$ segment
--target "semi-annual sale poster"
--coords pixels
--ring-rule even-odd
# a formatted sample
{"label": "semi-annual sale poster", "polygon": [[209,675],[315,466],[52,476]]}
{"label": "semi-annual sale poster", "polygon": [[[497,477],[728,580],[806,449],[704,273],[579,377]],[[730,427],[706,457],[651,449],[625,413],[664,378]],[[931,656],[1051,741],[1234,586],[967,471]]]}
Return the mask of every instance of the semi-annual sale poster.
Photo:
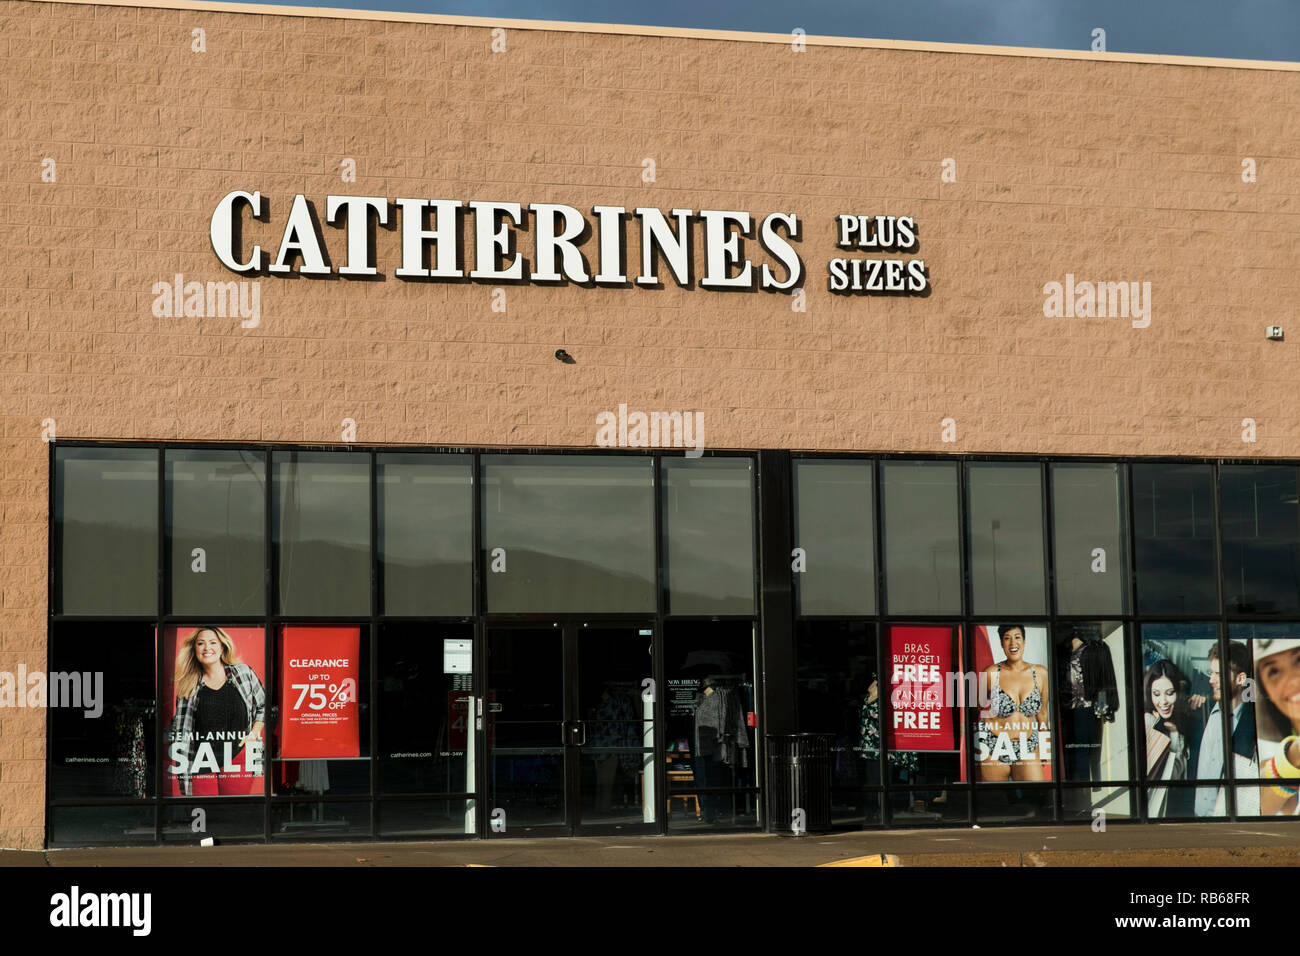
{"label": "semi-annual sale poster", "polygon": [[358,688],[360,641],[360,628],[353,626],[287,626],[282,629],[280,647],[280,699],[281,703],[280,756],[285,759],[355,758],[360,755],[359,740]]}
{"label": "semi-annual sale poster", "polygon": [[263,794],[266,708],[265,679],[265,637],[263,628],[190,625],[164,628],[163,649],[169,660],[164,672],[166,794],[173,796],[242,796]]}

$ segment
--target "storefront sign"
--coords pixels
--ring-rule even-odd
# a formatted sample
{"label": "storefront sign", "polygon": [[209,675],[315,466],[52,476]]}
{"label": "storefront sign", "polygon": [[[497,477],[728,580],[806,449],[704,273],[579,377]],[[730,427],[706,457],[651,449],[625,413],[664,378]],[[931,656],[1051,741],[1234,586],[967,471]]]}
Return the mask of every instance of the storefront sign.
{"label": "storefront sign", "polygon": [[358,627],[289,626],[282,631],[280,667],[280,696],[282,711],[280,756],[287,759],[342,758],[360,756],[357,683],[360,634]]}
{"label": "storefront sign", "polygon": [[[662,287],[661,263],[679,287],[724,290],[792,292],[801,288],[806,270],[792,243],[800,240],[800,223],[795,213],[773,212],[757,220],[745,211],[672,209],[669,214],[655,207],[592,206],[589,214],[565,204],[454,200],[333,195],[325,197],[325,224],[344,229],[344,264],[335,267],[328,253],[316,207],[302,194],[295,194],[284,218],[275,255],[256,244],[244,252],[245,208],[254,221],[269,222],[272,202],[258,191],[234,190],[220,200],[211,216],[210,237],[215,256],[232,272],[313,277],[381,277],[373,225],[400,230],[400,263],[392,274],[401,279],[509,283],[574,283],[589,287]],[[930,286],[923,259],[836,258],[827,263],[828,289],[836,293],[923,294]],[[910,217],[845,215],[836,217],[837,247],[846,249],[913,251],[917,245],[916,223]],[[638,234],[640,273],[632,279],[626,274],[629,230]],[[703,250],[704,275],[695,276],[693,251],[697,241]],[[475,253],[472,269],[461,258],[467,230]],[[771,261],[755,263],[750,257],[754,238]],[[519,246],[522,237],[532,237],[531,256],[526,258]]]}
{"label": "storefront sign", "polygon": [[891,627],[889,634],[889,654],[887,661],[890,678],[889,712],[886,719],[886,742],[891,750],[920,751],[952,751],[956,749],[954,733],[956,706],[944,699],[946,687],[951,686],[947,676],[953,668],[953,630],[949,627]]}

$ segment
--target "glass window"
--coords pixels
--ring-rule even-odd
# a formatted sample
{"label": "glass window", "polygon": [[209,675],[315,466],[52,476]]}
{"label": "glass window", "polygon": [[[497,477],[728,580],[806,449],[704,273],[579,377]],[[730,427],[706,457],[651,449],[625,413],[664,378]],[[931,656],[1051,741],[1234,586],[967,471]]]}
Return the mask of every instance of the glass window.
{"label": "glass window", "polygon": [[384,613],[390,615],[459,616],[473,614],[473,469],[471,457],[415,454],[381,454],[377,456],[378,534]]}
{"label": "glass window", "polygon": [[662,460],[664,486],[663,509],[664,559],[670,614],[754,614],[754,462],[748,457],[729,457],[690,459],[665,456]]}
{"label": "glass window", "polygon": [[887,461],[882,464],[882,474],[886,607],[889,614],[960,614],[962,609],[959,533],[957,464],[948,462]]}
{"label": "glass window", "polygon": [[1215,573],[1212,476],[1209,465],[1136,464],[1132,469],[1135,553],[1139,613],[1166,614],[1218,613],[1218,600]]}
{"label": "glass window", "polygon": [[[1051,716],[1054,709],[1048,647],[1048,628],[1041,625],[1028,625],[1012,620],[993,624],[977,624],[972,631],[975,673],[978,677],[979,719],[975,726],[974,745],[977,781],[984,783],[1040,782],[1053,780],[1053,746],[1055,735]],[[1037,807],[1040,794],[1034,792],[1029,805]]]}
{"label": "glass window", "polygon": [[272,725],[266,683],[265,632],[262,626],[223,626],[192,624],[163,628],[163,757],[165,769],[165,796],[210,797],[262,796],[265,792],[265,762],[268,725]]}
{"label": "glass window", "polygon": [[1236,789],[1238,816],[1295,816],[1297,811],[1297,780],[1275,778],[1300,774],[1300,749],[1294,741],[1283,751],[1282,742],[1300,733],[1300,706],[1295,703],[1296,688],[1300,686],[1300,624],[1255,624],[1230,623],[1227,668],[1220,679],[1232,688],[1231,773],[1238,780],[1270,778],[1257,787],[1247,786]]}
{"label": "glass window", "polygon": [[[1128,687],[1124,627],[1119,621],[1059,623],[1055,630],[1056,679],[1054,684],[1062,720],[1056,738],[1064,782],[1072,783],[1121,781],[1130,780]],[[1112,793],[1082,788],[1065,791],[1065,812],[1087,816],[1094,808],[1109,810]]]}
{"label": "glass window", "polygon": [[1148,784],[1148,815],[1151,819],[1166,817],[1216,816],[1212,798],[1208,807],[1203,805],[1197,789],[1176,786],[1183,781],[1218,778],[1223,770],[1223,733],[1206,731],[1211,718],[1222,723],[1214,706],[1218,663],[1218,626],[1210,622],[1144,624],[1141,628],[1143,677],[1139,709],[1145,748],[1144,776]]}
{"label": "glass window", "polygon": [[965,723],[965,710],[975,689],[963,677],[961,629],[948,625],[908,625],[888,627],[885,662],[888,679],[881,692],[888,694],[886,706],[882,708],[884,741],[889,755],[890,777],[894,783],[908,786],[933,785],[930,797],[937,798],[948,785],[966,780],[960,745]]}
{"label": "glass window", "polygon": [[1224,592],[1228,612],[1260,614],[1294,613],[1300,606],[1300,492],[1297,486],[1297,468],[1288,466],[1225,466],[1220,467],[1220,481]]}
{"label": "glass window", "polygon": [[[50,643],[49,672],[35,681],[36,673],[28,674],[27,686],[18,690],[26,694],[26,707],[47,707],[51,726],[50,795],[53,799],[108,798],[141,800],[155,796],[156,740],[155,630],[151,624],[107,622],[92,623],[68,622],[54,624]],[[0,691],[0,701],[11,707],[15,702]],[[149,839],[153,839],[151,821]]]}
{"label": "glass window", "polygon": [[874,625],[856,622],[808,621],[798,625],[797,680],[798,732],[832,734],[832,819],[835,824],[859,827],[875,823],[879,815],[878,796],[862,791],[880,785],[880,723],[881,697]]}
{"label": "glass window", "polygon": [[247,451],[199,450],[166,450],[165,455],[166,518],[169,554],[170,610],[177,614],[264,614],[266,587],[265,509],[266,458],[263,453]]}
{"label": "glass window", "polygon": [[378,704],[379,779],[381,793],[414,794],[468,793],[475,791],[472,777],[475,716],[471,709],[473,688],[473,629],[471,625],[384,624],[379,643]]}
{"label": "glass window", "polygon": [[62,614],[155,615],[158,609],[158,451],[153,449],[107,448],[58,448],[55,454],[54,516],[57,554],[57,607]]}
{"label": "glass window", "polygon": [[275,541],[278,551],[278,606],[281,614],[322,615],[366,615],[370,613],[370,537],[369,454],[359,453],[274,452],[275,509]]}
{"label": "glass window", "polygon": [[1069,463],[1051,465],[1057,614],[1122,614],[1128,611],[1128,590],[1125,521],[1126,503],[1123,468],[1116,464]]}
{"label": "glass window", "polygon": [[1042,501],[1041,466],[1036,463],[972,463],[968,466],[969,524],[973,610],[981,614],[1045,614],[1045,556]]}
{"label": "glass window", "polygon": [[755,748],[758,734],[755,693],[754,627],[750,622],[722,621],[717,622],[679,621],[665,625],[664,662],[667,691],[665,703],[669,825],[675,830],[721,827],[755,827],[758,823],[757,760]]}
{"label": "glass window", "polygon": [[483,541],[487,603],[489,612],[616,612],[649,611],[655,608],[654,577],[653,459],[646,457],[542,456],[502,455],[483,457]]}
{"label": "glass window", "polygon": [[[272,789],[276,796],[357,795],[370,793],[371,695],[369,629],[354,625],[285,625],[278,630],[277,643],[278,678],[274,697],[278,702],[279,719],[275,729]],[[322,807],[321,803],[297,806],[309,810]]]}
{"label": "glass window", "polygon": [[803,551],[804,570],[794,575],[800,614],[874,614],[876,589],[874,523],[873,464],[869,461],[829,461],[801,459],[794,461],[795,521],[795,545]]}

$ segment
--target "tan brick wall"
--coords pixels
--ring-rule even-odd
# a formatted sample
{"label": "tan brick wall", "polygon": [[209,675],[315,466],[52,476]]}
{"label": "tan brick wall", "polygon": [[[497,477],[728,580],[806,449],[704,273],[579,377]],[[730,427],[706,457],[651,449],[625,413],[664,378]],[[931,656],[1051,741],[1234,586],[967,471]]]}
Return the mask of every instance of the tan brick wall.
{"label": "tan brick wall", "polygon": [[[339,442],[343,418],[355,418],[359,443],[586,446],[593,443],[596,412],[617,407],[702,410],[710,447],[1300,457],[1300,391],[1295,388],[1294,342],[1265,342],[1264,325],[1290,323],[1300,272],[1300,72],[809,46],[508,29],[506,53],[493,54],[487,27],[21,2],[0,8],[0,415],[3,419],[0,549],[0,670],[44,667],[48,469],[41,420],[55,419],[58,437]],[[151,286],[182,272],[188,280],[231,279],[212,254],[206,229],[217,199],[238,188],[263,191],[272,220],[245,233],[273,253],[293,193],[394,196],[798,213],[808,310],[794,313],[788,296],[677,290],[509,287],[505,314],[491,312],[491,287],[396,280],[398,236],[380,230],[381,283],[262,278],[262,325],[246,331],[233,319],[155,319]],[[824,287],[836,213],[913,215],[934,289],[929,298],[838,298]],[[40,846],[43,821],[43,714],[0,711],[0,846]],[[1124,319],[1044,319],[1042,286],[1069,274],[1092,280],[1151,282],[1154,316],[1145,330]],[[343,231],[324,227],[332,262],[343,261]],[[958,442],[940,442],[940,421],[955,418]],[[1242,444],[1244,417],[1258,422],[1258,443]],[[340,182],[343,158],[356,159],[357,182]],[[191,53],[191,30],[206,30],[206,53]],[[956,160],[957,182],[940,182],[943,159]],[[1258,182],[1242,182],[1243,158],[1257,161]],[[642,159],[656,161],[657,182],[642,183]],[[57,182],[41,182],[44,158],[56,161]],[[566,347],[577,364],[556,363],[555,348]]]}

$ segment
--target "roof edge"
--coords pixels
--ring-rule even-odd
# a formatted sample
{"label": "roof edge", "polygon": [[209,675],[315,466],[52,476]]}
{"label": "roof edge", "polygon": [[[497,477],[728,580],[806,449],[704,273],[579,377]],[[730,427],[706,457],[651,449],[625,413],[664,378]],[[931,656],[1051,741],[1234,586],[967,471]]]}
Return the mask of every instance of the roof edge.
{"label": "roof edge", "polygon": [[[499,27],[523,30],[718,40],[758,43],[791,43],[793,34],[615,24],[411,13],[301,6],[221,2],[217,0],[35,0],[42,3],[75,6],[101,6],[185,10],[204,12],[380,21],[488,28]],[[808,35],[802,38],[807,45],[814,46],[1059,59],[1300,72],[1300,62],[1078,50]]]}

